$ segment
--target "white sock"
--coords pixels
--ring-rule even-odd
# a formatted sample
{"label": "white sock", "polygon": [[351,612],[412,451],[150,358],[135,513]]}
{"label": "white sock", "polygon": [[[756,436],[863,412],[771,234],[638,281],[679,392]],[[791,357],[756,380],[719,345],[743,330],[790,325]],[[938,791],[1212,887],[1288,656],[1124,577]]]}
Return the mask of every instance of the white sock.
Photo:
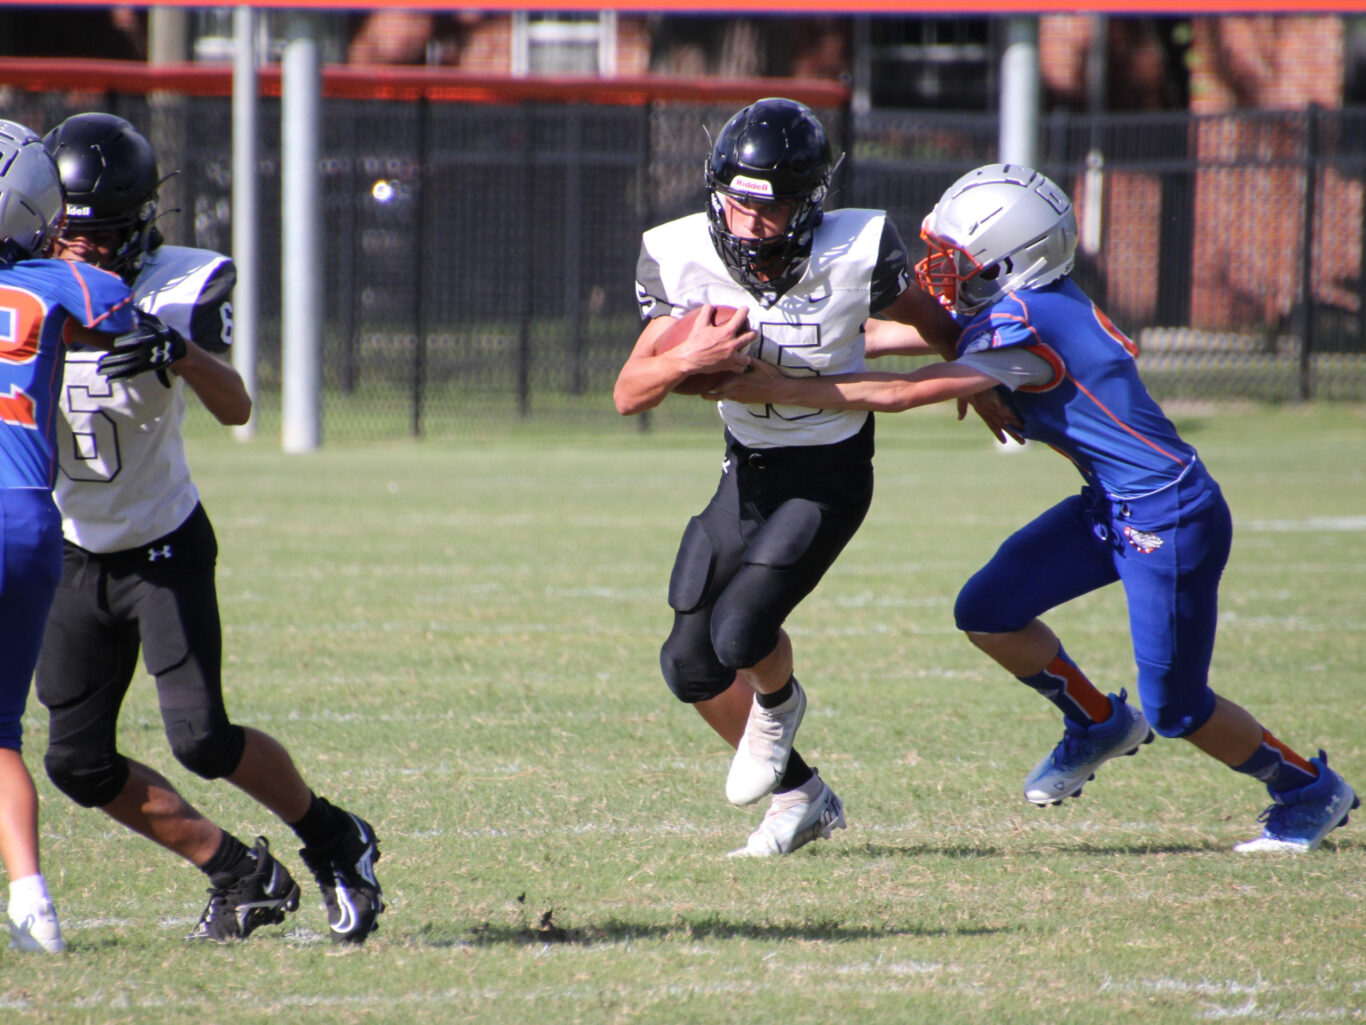
{"label": "white sock", "polygon": [[36,874],[11,881],[9,885],[9,901],[11,907],[18,905],[29,905],[50,900],[45,880],[41,874]]}

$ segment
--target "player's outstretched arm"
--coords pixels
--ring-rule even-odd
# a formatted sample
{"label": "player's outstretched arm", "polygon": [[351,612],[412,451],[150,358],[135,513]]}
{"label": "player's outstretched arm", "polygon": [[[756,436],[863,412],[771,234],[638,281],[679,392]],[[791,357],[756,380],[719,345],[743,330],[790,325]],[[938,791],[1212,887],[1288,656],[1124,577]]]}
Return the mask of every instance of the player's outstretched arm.
{"label": "player's outstretched arm", "polygon": [[905,331],[889,332],[881,352],[868,353],[874,355],[936,353],[948,361],[956,357],[956,345],[960,329],[957,323],[937,299],[913,282],[888,306],[879,312],[878,316],[913,328],[923,347],[916,347],[913,337]]}
{"label": "player's outstretched arm", "polygon": [[892,355],[929,355],[937,352],[921,335],[915,327],[900,322],[874,318],[865,322],[865,356],[870,359]]}
{"label": "player's outstretched arm", "polygon": [[952,363],[938,363],[907,374],[889,373],[866,373],[817,377],[787,377],[770,365],[755,361],[747,372],[729,380],[705,397],[731,399],[748,404],[792,405],[820,409],[896,412],[924,405],[970,396],[994,387],[998,381],[972,368]]}

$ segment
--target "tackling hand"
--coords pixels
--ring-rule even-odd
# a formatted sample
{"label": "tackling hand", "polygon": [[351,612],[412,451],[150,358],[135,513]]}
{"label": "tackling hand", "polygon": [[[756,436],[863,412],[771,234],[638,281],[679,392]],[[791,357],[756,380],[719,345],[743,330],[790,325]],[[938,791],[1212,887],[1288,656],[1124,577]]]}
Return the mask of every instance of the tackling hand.
{"label": "tackling hand", "polygon": [[107,379],[113,380],[129,378],[150,370],[162,371],[187,355],[187,342],[178,332],[163,323],[153,315],[139,312],[137,327],[131,332],[116,338],[114,347],[99,360],[98,367],[101,374]]}
{"label": "tackling hand", "polygon": [[1002,398],[994,388],[957,399],[959,421],[965,418],[968,408],[972,408],[986,425],[998,443],[1005,445],[1008,438],[1023,446],[1026,440],[1021,432],[1023,423],[1018,416]]}

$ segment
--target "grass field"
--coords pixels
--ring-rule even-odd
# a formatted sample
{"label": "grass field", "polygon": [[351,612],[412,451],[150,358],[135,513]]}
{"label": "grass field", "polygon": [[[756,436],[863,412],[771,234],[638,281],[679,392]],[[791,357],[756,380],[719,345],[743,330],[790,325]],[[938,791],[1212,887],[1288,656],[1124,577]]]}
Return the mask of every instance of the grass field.
{"label": "grass field", "polygon": [[[1366,1021],[1366,814],[1304,858],[1235,856],[1230,846],[1255,834],[1265,792],[1176,741],[1161,741],[1105,768],[1080,801],[1041,811],[1020,798],[1022,776],[1060,735],[1052,707],[993,667],[952,629],[956,589],[1007,532],[1077,486],[1070,467],[1046,449],[1000,455],[980,429],[939,408],[881,420],[878,493],[866,527],[789,625],[811,704],[798,744],[847,802],[849,829],[783,860],[726,860],[759,816],[724,802],[727,754],[694,714],[674,702],[658,679],[657,648],[669,621],[662,596],[679,531],[710,494],[719,465],[719,431],[616,429],[326,448],[310,456],[282,456],[273,437],[246,446],[197,432],[190,454],[218,535],[231,711],[286,742],[315,789],[368,816],[381,834],[388,913],[364,949],[329,945],[315,888],[293,920],[227,949],[183,942],[205,901],[201,875],[41,783],[45,864],[69,938],[69,953],[46,959],[0,950],[0,1021],[63,1023],[699,1023],[1082,1023]],[[1324,407],[1189,410],[1178,419],[1230,496],[1238,531],[1225,585],[1214,683],[1306,754],[1324,746],[1347,779],[1366,790],[1366,508],[1366,408]],[[287,830],[230,787],[192,779],[167,752],[149,683],[141,679],[122,715],[123,747],[167,772],[204,811],[246,840],[264,833],[292,871],[305,872]],[[1110,690],[1133,684],[1121,594],[1114,589],[1050,617],[1075,657]],[[40,777],[45,718],[30,701],[26,755]]]}

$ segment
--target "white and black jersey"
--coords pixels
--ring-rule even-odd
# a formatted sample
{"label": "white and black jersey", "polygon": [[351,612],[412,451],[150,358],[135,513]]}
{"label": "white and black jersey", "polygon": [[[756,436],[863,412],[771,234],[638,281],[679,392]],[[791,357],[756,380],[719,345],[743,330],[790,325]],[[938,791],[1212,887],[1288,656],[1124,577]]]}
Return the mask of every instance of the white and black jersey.
{"label": "white and black jersey", "polygon": [[[88,552],[109,553],[133,548],[169,534],[182,524],[198,504],[198,492],[190,477],[180,428],[185,413],[184,382],[174,374],[147,372],[130,379],[109,381],[97,371],[101,350],[72,346],[67,355],[58,431],[59,469],[55,497],[63,518],[64,538]],[[236,280],[231,259],[214,251],[163,245],[149,253],[132,289],[136,304],[211,353],[227,352],[232,340],[231,292]]]}
{"label": "white and black jersey", "polygon": [[[705,213],[693,214],[649,230],[643,235],[635,285],[643,319],[680,315],[688,309],[705,304],[750,308],[749,325],[759,336],[749,354],[782,368],[787,375],[821,375],[859,372],[865,368],[863,323],[889,304],[910,284],[906,253],[895,228],[882,210],[843,209],[827,212],[813,234],[812,251],[804,275],[784,293],[754,295],[732,277],[713,246]],[[783,406],[748,406],[726,399],[718,407],[728,429],[741,444],[753,448],[832,444],[853,436],[864,424],[870,414]]]}

